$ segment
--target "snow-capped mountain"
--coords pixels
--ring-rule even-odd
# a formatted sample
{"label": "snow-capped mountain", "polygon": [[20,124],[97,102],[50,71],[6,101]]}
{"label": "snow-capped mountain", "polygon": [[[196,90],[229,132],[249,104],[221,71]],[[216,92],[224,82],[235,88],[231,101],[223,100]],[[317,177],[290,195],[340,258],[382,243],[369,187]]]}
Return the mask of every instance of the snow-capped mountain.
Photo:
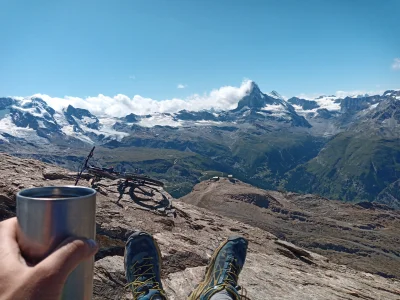
{"label": "snow-capped mountain", "polygon": [[[128,112],[124,118],[118,118],[110,116],[96,116],[88,110],[70,106],[58,111],[49,106],[43,99],[36,97],[22,98],[0,98],[0,140],[4,143],[9,142],[11,137],[25,140],[29,142],[45,144],[81,142],[93,144],[98,143],[102,144],[114,140],[119,141],[128,136],[139,127],[148,128],[168,126],[178,128],[187,128],[199,126],[218,126],[222,127],[231,126],[239,128],[266,128],[270,130],[288,128],[307,130],[316,135],[330,135],[344,130],[353,122],[362,118],[371,118],[374,110],[396,106],[400,101],[400,91],[390,90],[381,95],[367,95],[342,98],[334,96],[321,96],[314,99],[303,99],[296,96],[286,100],[275,91],[266,94],[261,91],[256,83],[252,82],[248,93],[239,101],[235,109],[224,111],[193,111],[183,110],[176,113],[155,113],[147,115],[137,115],[133,112]],[[388,106],[383,104],[390,101],[394,102]]]}
{"label": "snow-capped mountain", "polygon": [[224,120],[235,121],[241,123],[250,123],[263,121],[266,122],[271,122],[283,124],[285,123],[297,127],[311,127],[304,117],[297,114],[294,108],[291,104],[284,100],[284,98],[275,91],[268,94],[262,93],[257,85],[253,82],[252,82],[249,94],[239,101],[237,108],[219,117],[220,120]]}
{"label": "snow-capped mountain", "polygon": [[388,98],[383,101],[376,102],[358,113],[357,116],[358,121],[349,128],[353,131],[360,132],[376,133],[382,136],[393,138],[400,138],[400,93],[393,92],[391,93],[385,92],[387,93],[383,95]]}
{"label": "snow-capped mountain", "polygon": [[320,96],[314,99],[305,99],[294,97],[287,100],[293,105],[297,113],[311,117],[318,116],[320,110],[325,110],[332,113],[334,112],[347,113],[355,113],[371,107],[376,107],[376,104],[382,101],[394,98],[395,99],[400,99],[400,91],[389,90],[380,95],[368,95],[368,94],[342,98],[333,95],[331,96]]}
{"label": "snow-capped mountain", "polygon": [[305,99],[294,97],[288,99],[288,102],[292,104],[298,114],[305,117],[312,127],[311,131],[315,134],[332,135],[351,127],[353,123],[360,122],[361,118],[365,121],[370,118],[369,112],[375,110],[381,102],[384,108],[385,104],[393,100],[400,100],[400,91],[389,90],[380,95],[357,95],[350,97],[341,98],[336,96],[320,96],[314,99]]}
{"label": "snow-capped mountain", "polygon": [[[0,121],[0,132],[13,136],[29,140],[36,138],[48,139],[53,136],[58,134],[60,129],[54,117],[56,113],[55,110],[48,106],[43,99],[35,98],[19,100],[10,98],[0,98],[1,115],[2,117]],[[1,139],[7,141],[3,134]]]}
{"label": "snow-capped mountain", "polygon": [[78,140],[88,143],[93,143],[107,139],[120,139],[127,135],[126,133],[113,130],[114,121],[107,118],[100,119],[93,115],[87,110],[76,108],[70,106],[58,112],[51,108],[43,99],[33,97],[24,99],[0,98],[0,138],[3,142],[7,142],[10,136],[24,139],[31,142],[49,143]]}

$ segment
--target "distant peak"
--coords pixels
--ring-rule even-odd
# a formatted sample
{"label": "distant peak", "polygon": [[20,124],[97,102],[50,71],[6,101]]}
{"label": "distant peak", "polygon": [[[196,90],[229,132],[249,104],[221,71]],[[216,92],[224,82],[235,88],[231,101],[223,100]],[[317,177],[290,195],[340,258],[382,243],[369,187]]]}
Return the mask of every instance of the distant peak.
{"label": "distant peak", "polygon": [[279,93],[274,90],[268,95],[270,96],[274,98],[275,98],[279,99],[284,100],[284,99]]}
{"label": "distant peak", "polygon": [[74,106],[70,105],[68,105],[67,109],[63,111],[66,113],[70,115],[77,116],[75,117],[80,117],[85,116],[89,117],[93,118],[92,117],[97,119],[97,117],[92,114],[91,113],[89,110],[80,108],[75,108]]}
{"label": "distant peak", "polygon": [[25,108],[38,107],[47,107],[47,103],[42,99],[37,97],[29,97],[25,98],[19,102],[21,107]]}
{"label": "distant peak", "polygon": [[34,102],[44,102],[44,100],[38,97],[31,97],[31,100]]}
{"label": "distant peak", "polygon": [[70,104],[66,107],[68,108],[63,108],[63,111],[69,114],[74,114],[76,112],[76,108]]}
{"label": "distant peak", "polygon": [[390,96],[394,97],[396,96],[400,96],[400,90],[388,90],[384,92],[383,95],[384,96]]}

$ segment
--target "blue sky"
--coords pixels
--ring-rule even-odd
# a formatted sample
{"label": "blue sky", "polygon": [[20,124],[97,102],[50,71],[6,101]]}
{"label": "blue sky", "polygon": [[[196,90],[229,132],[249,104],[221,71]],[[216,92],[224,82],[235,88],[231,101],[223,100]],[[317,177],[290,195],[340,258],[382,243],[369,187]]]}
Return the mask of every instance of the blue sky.
{"label": "blue sky", "polygon": [[274,89],[286,96],[319,93],[331,94],[339,90],[349,91],[354,90],[368,91],[400,88],[400,60],[396,63],[395,59],[400,57],[400,24],[398,16],[400,9],[400,1],[337,0],[333,1],[201,0],[194,1],[188,0],[109,0],[65,1],[43,0],[0,0],[0,95],[24,96],[40,93],[58,97],[71,96],[80,97],[123,94],[132,97],[136,95],[157,99],[186,98],[195,93],[201,94],[223,86],[239,86],[245,77],[257,82],[263,91],[268,92]]}

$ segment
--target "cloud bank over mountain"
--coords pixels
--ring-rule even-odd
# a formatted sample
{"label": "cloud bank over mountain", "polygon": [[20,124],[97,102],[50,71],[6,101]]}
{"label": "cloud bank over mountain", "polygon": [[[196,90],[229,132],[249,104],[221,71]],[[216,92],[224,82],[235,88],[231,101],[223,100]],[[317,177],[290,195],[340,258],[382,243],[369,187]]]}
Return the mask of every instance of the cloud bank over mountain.
{"label": "cloud bank over mountain", "polygon": [[[142,115],[157,113],[174,113],[183,110],[197,111],[214,109],[215,110],[228,110],[236,108],[239,101],[250,92],[252,81],[247,79],[243,81],[239,87],[229,86],[225,86],[215,89],[208,93],[192,95],[184,99],[175,98],[158,100],[144,97],[140,95],[136,95],[131,98],[122,94],[118,94],[112,97],[101,94],[97,96],[83,98],[70,96],[66,96],[62,98],[54,97],[44,94],[36,94],[29,97],[38,97],[43,99],[53,108],[58,112],[70,105],[79,108],[87,109],[92,113],[99,116],[104,116],[123,117],[131,113]],[[355,91],[338,91],[330,97],[344,98],[348,96],[383,94],[383,91],[364,91],[359,90]],[[301,94],[296,96],[305,99],[313,99],[320,98],[319,103],[327,96],[321,97],[317,94]],[[23,99],[23,97],[14,97],[16,98]],[[332,99],[328,99],[330,103]]]}
{"label": "cloud bank over mountain", "polygon": [[185,99],[180,99],[176,98],[163,100],[156,100],[137,95],[132,98],[122,94],[111,97],[100,94],[99,96],[83,98],[67,96],[63,98],[53,97],[43,94],[36,94],[33,96],[41,98],[57,111],[61,110],[69,105],[79,108],[87,109],[94,114],[99,115],[106,115],[118,117],[123,117],[130,113],[141,115],[150,114],[155,112],[166,113],[173,113],[184,109],[193,111],[197,111],[206,109],[225,110],[235,108],[239,100],[249,93],[251,85],[251,80],[245,80],[239,87],[225,86],[202,95],[195,94]]}

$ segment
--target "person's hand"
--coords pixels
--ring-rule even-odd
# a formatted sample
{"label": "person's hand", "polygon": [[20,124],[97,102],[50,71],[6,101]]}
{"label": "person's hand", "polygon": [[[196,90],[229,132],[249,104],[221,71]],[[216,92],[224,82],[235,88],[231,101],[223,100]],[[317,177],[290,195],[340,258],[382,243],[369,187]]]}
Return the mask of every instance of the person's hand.
{"label": "person's hand", "polygon": [[48,300],[59,299],[65,282],[68,276],[78,265],[81,262],[92,257],[97,251],[97,245],[93,240],[69,239],[63,242],[59,248],[50,255],[35,266],[28,266],[25,262],[20,253],[20,249],[17,242],[17,218],[11,218],[0,223],[0,300],[19,299],[43,299]]}

